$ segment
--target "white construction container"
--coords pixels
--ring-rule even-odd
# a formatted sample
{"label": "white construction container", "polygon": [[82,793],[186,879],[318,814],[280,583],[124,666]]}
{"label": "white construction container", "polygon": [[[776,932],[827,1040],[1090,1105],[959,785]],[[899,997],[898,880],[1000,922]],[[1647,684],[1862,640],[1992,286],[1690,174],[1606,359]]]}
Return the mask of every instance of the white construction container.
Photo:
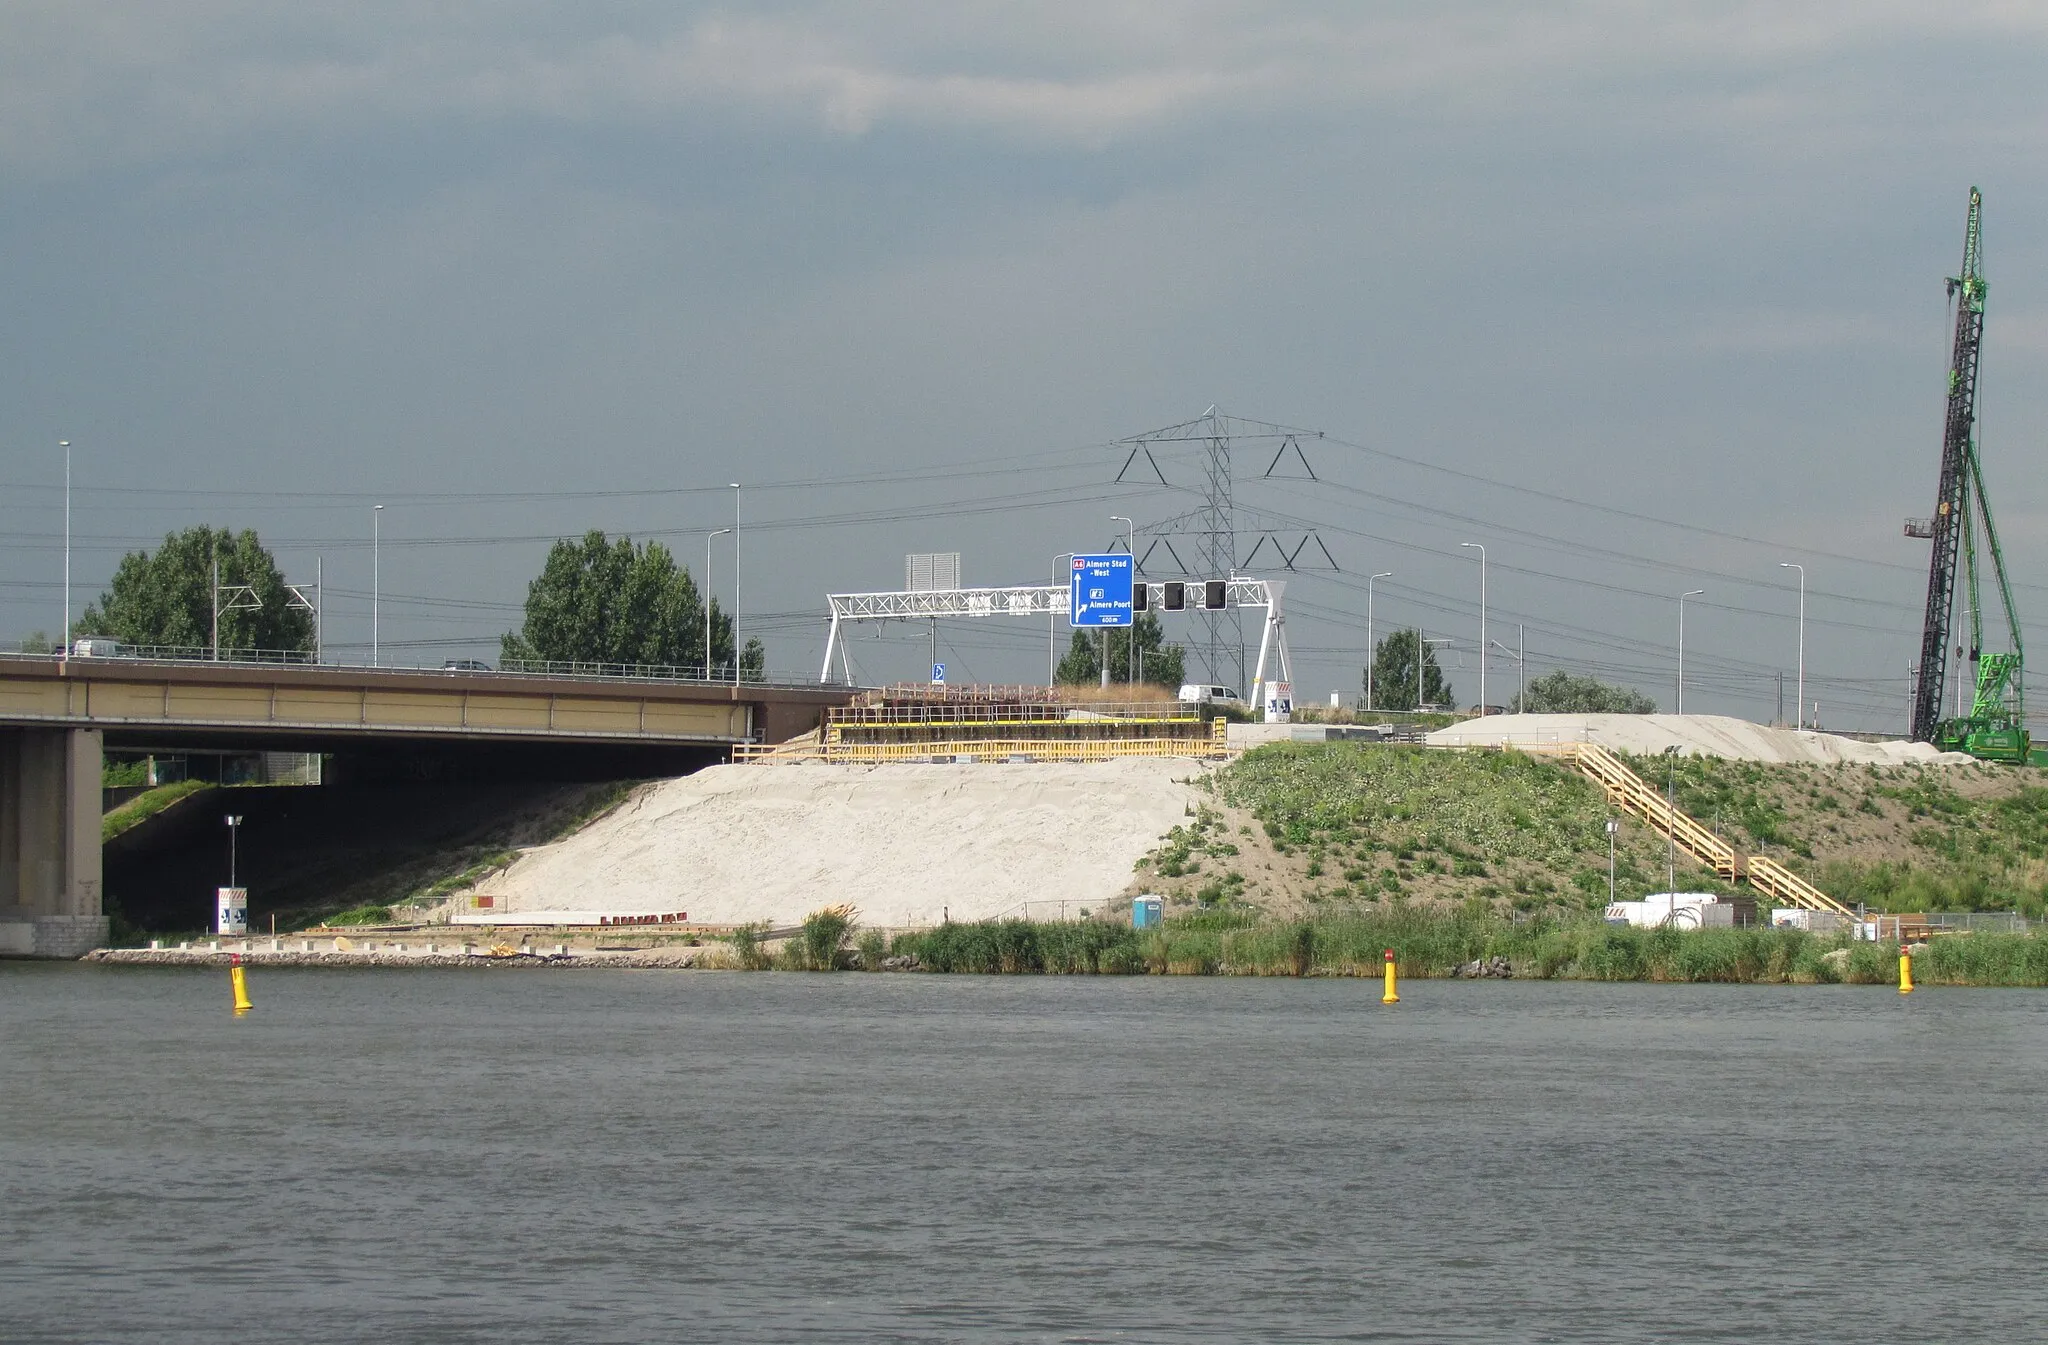
{"label": "white construction container", "polygon": [[1712,927],[1733,927],[1733,906],[1723,906],[1715,894],[1701,893],[1653,893],[1642,900],[1610,903],[1605,912],[1606,922],[1644,928],[1655,928],[1667,925],[1684,929]]}

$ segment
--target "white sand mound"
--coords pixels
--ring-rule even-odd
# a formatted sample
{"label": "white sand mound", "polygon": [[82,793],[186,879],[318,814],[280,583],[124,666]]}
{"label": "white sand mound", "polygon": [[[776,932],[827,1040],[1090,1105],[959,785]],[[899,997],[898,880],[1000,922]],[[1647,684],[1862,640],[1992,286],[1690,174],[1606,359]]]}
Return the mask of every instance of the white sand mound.
{"label": "white sand mound", "polygon": [[1047,919],[1064,898],[1073,913],[1107,903],[1126,887],[1136,860],[1184,818],[1195,790],[1180,782],[1205,770],[1189,760],[1134,758],[1090,764],[716,766],[654,787],[573,837],[529,852],[484,890],[503,896],[510,910],[596,909],[627,914],[684,911],[697,922],[792,924],[822,906],[844,902],[860,907],[865,923],[895,927],[1025,913]]}
{"label": "white sand mound", "polygon": [[1731,717],[1707,715],[1551,714],[1518,714],[1468,720],[1428,734],[1427,741],[1436,746],[1474,746],[1587,742],[1630,753],[1654,754],[1676,744],[1681,754],[1784,764],[1969,764],[1973,759],[1960,753],[1943,753],[1924,743],[1900,741],[1869,742],[1821,732],[1768,727]]}

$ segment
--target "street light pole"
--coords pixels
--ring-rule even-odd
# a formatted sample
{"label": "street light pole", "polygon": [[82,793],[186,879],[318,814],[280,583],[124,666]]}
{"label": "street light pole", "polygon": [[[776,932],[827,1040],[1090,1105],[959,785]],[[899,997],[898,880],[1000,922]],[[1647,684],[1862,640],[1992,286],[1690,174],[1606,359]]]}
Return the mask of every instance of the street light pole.
{"label": "street light pole", "polygon": [[1683,715],[1684,669],[1684,606],[1686,598],[1703,594],[1703,589],[1685,591],[1678,598],[1678,650],[1677,675],[1676,713]]}
{"label": "street light pole", "polygon": [[735,602],[731,622],[734,649],[733,682],[736,687],[739,683],[743,648],[740,637],[742,592],[741,535],[741,483],[735,482],[729,484],[735,492],[735,524],[732,532],[735,537]]}
{"label": "street light pole", "polygon": [[372,667],[380,666],[380,625],[381,579],[381,513],[385,506],[379,503],[373,506],[373,599],[372,622],[373,650]]}
{"label": "street light pole", "polygon": [[1779,562],[1780,568],[1793,568],[1799,571],[1798,637],[1798,688],[1795,703],[1795,727],[1803,727],[1805,701],[1803,687],[1804,661],[1804,644],[1805,570],[1801,563]]}
{"label": "street light pole", "polygon": [[1373,585],[1378,578],[1392,577],[1393,572],[1379,572],[1368,577],[1368,626],[1366,680],[1366,711],[1371,712],[1374,707],[1374,675],[1376,659],[1376,649],[1373,639],[1374,623],[1373,606]]}
{"label": "street light pole", "polygon": [[1616,897],[1615,868],[1616,835],[1618,828],[1618,820],[1610,816],[1606,822],[1606,830],[1610,845],[1610,906],[1614,904]]}
{"label": "street light pole", "polygon": [[712,628],[710,603],[712,590],[711,569],[711,544],[715,537],[732,533],[733,529],[720,529],[706,534],[706,548],[702,600],[704,615],[704,680],[708,683],[711,677],[712,661]]}
{"label": "street light pole", "polygon": [[1486,691],[1488,654],[1487,615],[1487,560],[1485,546],[1475,542],[1462,542],[1461,547],[1479,550],[1481,559],[1480,650],[1479,714],[1482,718],[1489,712]]}
{"label": "street light pole", "polygon": [[1667,846],[1667,920],[1675,909],[1675,904],[1670,900],[1675,894],[1675,793],[1673,784],[1678,746],[1674,744],[1664,749],[1667,760],[1667,825],[1668,829]]}
{"label": "street light pole", "polygon": [[70,655],[72,622],[71,611],[71,565],[72,473],[70,441],[59,441],[64,450],[65,468],[65,486],[63,588],[64,615],[62,625],[63,636],[60,657],[67,659]]}

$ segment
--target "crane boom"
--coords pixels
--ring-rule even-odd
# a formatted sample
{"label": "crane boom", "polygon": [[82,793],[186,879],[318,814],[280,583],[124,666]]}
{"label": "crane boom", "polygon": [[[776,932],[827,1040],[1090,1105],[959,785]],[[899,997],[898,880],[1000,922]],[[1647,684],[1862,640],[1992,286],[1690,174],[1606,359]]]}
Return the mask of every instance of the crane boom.
{"label": "crane boom", "polygon": [[1933,544],[1923,626],[1923,639],[1910,733],[1915,740],[1932,741],[1939,723],[1959,549],[1964,518],[1965,493],[1970,489],[1979,362],[1984,316],[1985,285],[1981,270],[1980,214],[1982,196],[1974,186],[1970,193],[1963,261],[1960,274],[1947,280],[1949,293],[1956,301],[1956,316],[1936,509],[1930,524]]}

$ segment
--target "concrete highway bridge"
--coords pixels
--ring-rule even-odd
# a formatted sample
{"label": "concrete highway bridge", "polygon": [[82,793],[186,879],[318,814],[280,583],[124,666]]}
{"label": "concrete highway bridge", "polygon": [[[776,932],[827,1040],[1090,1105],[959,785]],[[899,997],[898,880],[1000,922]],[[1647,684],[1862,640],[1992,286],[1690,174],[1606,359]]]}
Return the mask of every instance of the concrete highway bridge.
{"label": "concrete highway bridge", "polygon": [[331,753],[339,779],[391,774],[430,779],[531,772],[540,778],[589,779],[680,774],[728,755],[736,743],[777,743],[813,729],[826,708],[849,702],[851,688],[695,681],[649,676],[591,676],[118,658],[65,658],[53,656],[0,656],[0,954],[78,956],[106,939],[100,844],[102,753],[108,749],[165,752],[223,749]]}

